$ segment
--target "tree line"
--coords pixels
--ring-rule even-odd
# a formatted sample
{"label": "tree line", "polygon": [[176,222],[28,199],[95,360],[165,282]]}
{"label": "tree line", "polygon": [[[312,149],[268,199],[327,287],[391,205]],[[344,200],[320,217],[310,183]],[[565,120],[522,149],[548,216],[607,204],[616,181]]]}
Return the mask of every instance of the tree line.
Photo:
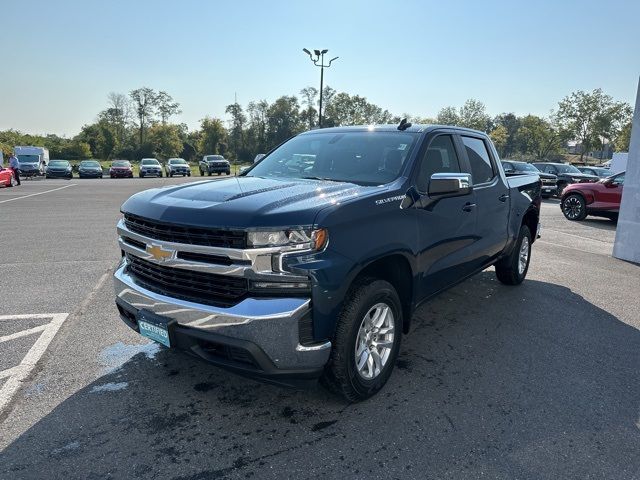
{"label": "tree line", "polygon": [[[143,86],[128,93],[110,93],[107,97],[106,108],[98,113],[94,122],[83,126],[80,132],[72,138],[49,135],[42,136],[26,134],[13,130],[0,131],[0,148],[7,154],[17,145],[35,145],[50,148],[50,158],[79,159],[91,158],[136,160],[145,157],[181,157],[191,161],[205,154],[221,154],[232,160],[251,161],[256,154],[265,152],[294,135],[308,129],[317,128],[319,91],[314,87],[305,87],[297,95],[283,96],[270,103],[265,100],[251,101],[244,107],[237,103],[229,104],[225,110],[228,120],[207,116],[201,120],[197,129],[189,130],[185,124],[171,123],[172,117],[182,113],[179,103],[166,92]],[[628,103],[616,101],[600,89],[574,92],[562,99],[555,110],[547,117],[532,115],[518,116],[513,113],[504,113],[491,117],[482,102],[471,98],[459,107],[443,107],[434,119],[406,114],[398,116],[370,102],[364,97],[336,91],[328,86],[323,89],[323,127],[350,125],[396,123],[405,118],[416,123],[454,125],[485,131],[491,136],[501,157],[546,160],[552,159],[565,152],[567,143],[573,139],[580,157],[611,144],[618,151],[627,151],[630,139],[632,109]]]}

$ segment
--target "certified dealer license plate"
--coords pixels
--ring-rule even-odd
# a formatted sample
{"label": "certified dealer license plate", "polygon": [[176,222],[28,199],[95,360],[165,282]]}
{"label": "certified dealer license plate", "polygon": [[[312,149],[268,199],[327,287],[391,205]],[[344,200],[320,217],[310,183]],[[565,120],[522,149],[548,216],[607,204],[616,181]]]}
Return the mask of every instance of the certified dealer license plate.
{"label": "certified dealer license plate", "polygon": [[169,322],[168,324],[169,319],[144,310],[138,311],[137,319],[140,334],[148,338],[164,345],[170,348]]}

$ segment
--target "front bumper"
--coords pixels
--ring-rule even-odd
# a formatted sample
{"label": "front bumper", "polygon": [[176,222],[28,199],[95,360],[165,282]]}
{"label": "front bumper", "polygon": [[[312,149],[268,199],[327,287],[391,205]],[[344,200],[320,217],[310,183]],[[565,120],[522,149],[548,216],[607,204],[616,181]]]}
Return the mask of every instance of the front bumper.
{"label": "front bumper", "polygon": [[165,296],[148,290],[136,284],[135,279],[127,273],[125,261],[114,274],[116,302],[121,317],[126,324],[137,331],[136,316],[139,310],[144,309],[175,321],[172,330],[172,345],[216,365],[232,370],[238,373],[285,385],[296,385],[305,380],[314,379],[320,376],[329,357],[331,346],[330,341],[312,345],[300,345],[298,322],[304,317],[311,314],[310,300],[305,298],[248,298],[231,307],[218,307],[190,302]]}
{"label": "front bumper", "polygon": [[78,174],[80,177],[95,178],[100,178],[103,176],[103,172],[101,171],[87,170],[89,171],[79,171]]}
{"label": "front bumper", "polygon": [[124,171],[117,170],[113,170],[115,171],[110,171],[110,176],[117,178],[131,178],[133,177],[133,173],[132,171],[122,170]]}
{"label": "front bumper", "polygon": [[46,177],[51,178],[71,178],[72,176],[72,172],[68,171],[47,171],[46,173]]}
{"label": "front bumper", "polygon": [[207,172],[212,173],[225,173],[230,172],[230,165],[209,165],[207,168]]}

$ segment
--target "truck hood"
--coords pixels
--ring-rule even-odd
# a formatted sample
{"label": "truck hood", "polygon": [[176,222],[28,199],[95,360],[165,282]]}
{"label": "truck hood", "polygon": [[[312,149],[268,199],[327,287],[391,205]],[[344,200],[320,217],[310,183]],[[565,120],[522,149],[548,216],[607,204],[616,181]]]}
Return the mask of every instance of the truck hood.
{"label": "truck hood", "polygon": [[299,179],[276,179],[256,177],[236,177],[229,179],[194,183],[166,188],[148,190],[134,195],[123,204],[122,211],[155,220],[175,224],[205,227],[240,228],[299,226],[313,226],[318,212],[324,208],[380,191],[380,187],[366,187],[353,184]]}
{"label": "truck hood", "polygon": [[599,180],[599,177],[590,174],[578,173],[565,173],[560,175],[563,175],[561,176],[574,178],[582,180],[590,180],[595,181]]}
{"label": "truck hood", "polygon": [[538,174],[541,179],[553,179],[553,180],[557,179],[557,176],[552,174],[550,174],[543,172],[538,173]]}

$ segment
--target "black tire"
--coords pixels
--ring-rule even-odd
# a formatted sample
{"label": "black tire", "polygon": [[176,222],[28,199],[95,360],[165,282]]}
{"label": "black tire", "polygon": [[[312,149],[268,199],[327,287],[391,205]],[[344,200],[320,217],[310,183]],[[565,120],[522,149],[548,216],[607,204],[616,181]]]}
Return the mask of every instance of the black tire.
{"label": "black tire", "polygon": [[218,172],[217,174],[219,175],[217,176],[221,176],[222,172]]}
{"label": "black tire", "polygon": [[144,175],[143,174],[139,174],[139,178],[144,178]]}
{"label": "black tire", "polygon": [[[495,264],[496,276],[501,283],[508,285],[518,285],[523,282],[527,274],[531,257],[531,232],[527,226],[523,225],[520,229],[519,235],[517,240],[510,255]],[[527,256],[523,271],[520,268],[521,250],[526,239],[527,245]]]}
{"label": "black tire", "polygon": [[203,170],[201,169],[199,169],[200,175],[200,176],[204,176]]}
{"label": "black tire", "polygon": [[587,215],[586,206],[586,202],[583,196],[578,193],[571,193],[561,200],[561,209],[565,217],[566,218],[571,221],[582,221]]}
{"label": "black tire", "polygon": [[212,174],[213,173],[209,171],[208,174],[208,176],[211,176]]}
{"label": "black tire", "polygon": [[[365,277],[356,281],[347,294],[347,299],[338,318],[336,329],[332,343],[331,355],[321,379],[322,384],[330,390],[341,395],[350,401],[360,401],[372,396],[382,388],[390,377],[398,355],[401,341],[403,317],[401,304],[395,288],[387,281],[369,277]],[[359,373],[356,363],[356,343],[358,339],[358,334],[366,314],[378,303],[385,303],[393,314],[393,342],[386,360],[377,375],[371,379],[366,379]]]}

